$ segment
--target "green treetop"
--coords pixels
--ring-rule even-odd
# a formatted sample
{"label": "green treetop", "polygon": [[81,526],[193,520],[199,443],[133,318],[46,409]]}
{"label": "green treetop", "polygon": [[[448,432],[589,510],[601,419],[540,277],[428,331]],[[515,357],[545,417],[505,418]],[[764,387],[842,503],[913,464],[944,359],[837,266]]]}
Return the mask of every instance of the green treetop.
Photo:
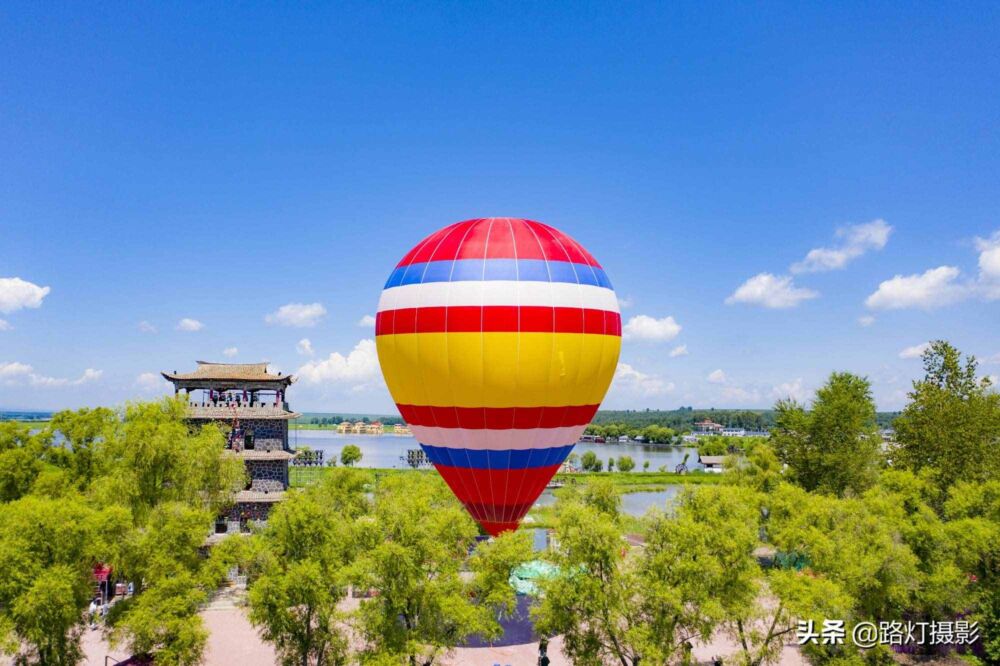
{"label": "green treetop", "polygon": [[848,373],[833,373],[825,385],[817,391],[810,412],[793,401],[779,401],[776,406],[776,424],[770,436],[779,459],[789,467],[790,478],[807,490],[832,493],[840,496],[860,493],[874,483],[882,463],[881,444],[875,417],[875,408],[868,380]]}
{"label": "green treetop", "polygon": [[1000,477],[1000,396],[987,378],[977,378],[977,363],[974,357],[967,357],[963,364],[961,353],[946,341],[934,341],[923,354],[925,378],[914,382],[909,403],[894,423],[897,445],[892,452],[893,458],[901,465],[917,471],[927,470],[939,488],[946,489],[958,481],[985,481]]}

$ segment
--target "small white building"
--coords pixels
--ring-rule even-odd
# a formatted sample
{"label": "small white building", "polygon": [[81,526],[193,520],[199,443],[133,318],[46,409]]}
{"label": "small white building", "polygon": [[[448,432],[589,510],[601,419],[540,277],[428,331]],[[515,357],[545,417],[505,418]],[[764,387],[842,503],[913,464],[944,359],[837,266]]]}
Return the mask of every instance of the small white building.
{"label": "small white building", "polygon": [[714,473],[721,473],[723,470],[723,464],[726,456],[703,456],[699,455],[699,462],[706,467],[704,471]]}

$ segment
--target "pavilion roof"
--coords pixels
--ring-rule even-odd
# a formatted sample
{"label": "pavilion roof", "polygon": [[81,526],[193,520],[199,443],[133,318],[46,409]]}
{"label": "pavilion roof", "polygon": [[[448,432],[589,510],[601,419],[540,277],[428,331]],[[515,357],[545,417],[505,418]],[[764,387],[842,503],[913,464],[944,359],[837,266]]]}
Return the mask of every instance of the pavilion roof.
{"label": "pavilion roof", "polygon": [[162,375],[169,381],[182,383],[189,382],[242,382],[288,384],[294,381],[293,375],[272,374],[268,371],[268,362],[240,364],[197,361],[197,367],[194,372],[182,373],[174,373],[163,372]]}

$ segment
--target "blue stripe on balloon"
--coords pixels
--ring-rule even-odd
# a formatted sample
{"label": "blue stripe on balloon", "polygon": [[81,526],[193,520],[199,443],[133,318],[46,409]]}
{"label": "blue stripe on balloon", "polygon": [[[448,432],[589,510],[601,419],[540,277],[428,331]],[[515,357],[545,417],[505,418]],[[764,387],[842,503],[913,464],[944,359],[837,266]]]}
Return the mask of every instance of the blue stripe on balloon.
{"label": "blue stripe on balloon", "polygon": [[491,469],[522,469],[544,467],[561,464],[568,456],[574,445],[558,447],[521,450],[475,450],[460,448],[451,448],[420,444],[429,460],[436,465],[464,468]]}
{"label": "blue stripe on balloon", "polygon": [[496,280],[554,282],[580,284],[613,288],[604,270],[595,266],[567,262],[532,259],[461,259],[416,263],[396,268],[385,283],[385,288],[421,283]]}

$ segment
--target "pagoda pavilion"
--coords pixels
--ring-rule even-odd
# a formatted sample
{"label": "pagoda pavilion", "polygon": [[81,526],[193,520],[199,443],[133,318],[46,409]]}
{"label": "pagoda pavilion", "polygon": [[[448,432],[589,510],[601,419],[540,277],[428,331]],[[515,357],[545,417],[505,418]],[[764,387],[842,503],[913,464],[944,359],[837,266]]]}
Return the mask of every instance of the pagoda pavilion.
{"label": "pagoda pavilion", "polygon": [[188,373],[162,373],[163,377],[174,385],[176,394],[184,391],[188,398],[188,413],[190,422],[201,425],[214,422],[226,425],[228,450],[245,462],[248,479],[247,486],[235,495],[234,504],[227,515],[219,517],[215,529],[216,535],[248,531],[250,524],[265,521],[273,504],[283,498],[289,482],[289,461],[295,456],[289,446],[289,421],[301,415],[290,410],[286,401],[286,390],[296,379],[291,375],[268,373],[268,363],[232,364],[197,361],[198,369]]}

